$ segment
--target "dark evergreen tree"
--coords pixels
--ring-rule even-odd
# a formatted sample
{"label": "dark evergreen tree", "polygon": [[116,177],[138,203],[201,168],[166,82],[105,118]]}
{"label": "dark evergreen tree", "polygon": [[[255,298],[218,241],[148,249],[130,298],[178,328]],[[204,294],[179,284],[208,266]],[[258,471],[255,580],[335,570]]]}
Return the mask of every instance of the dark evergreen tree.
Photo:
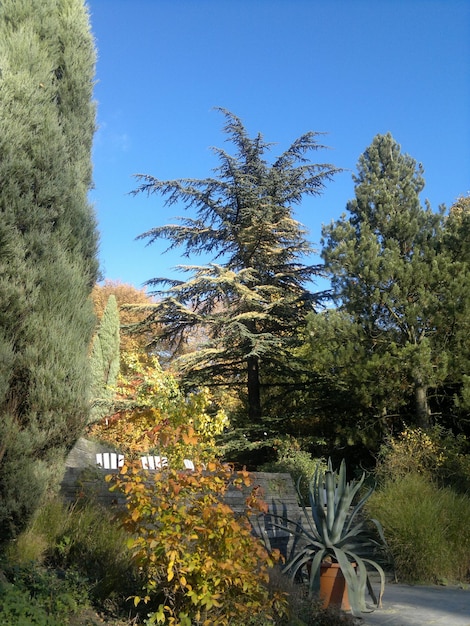
{"label": "dark evergreen tree", "polygon": [[326,268],[331,276],[335,300],[346,319],[350,322],[356,345],[330,358],[330,363],[343,357],[342,367],[346,367],[375,409],[379,418],[396,413],[400,406],[414,398],[414,422],[426,428],[431,420],[430,396],[449,376],[449,340],[455,331],[455,317],[451,312],[455,286],[452,263],[443,240],[444,211],[433,212],[429,206],[422,208],[419,196],[424,187],[423,168],[409,156],[401,153],[400,147],[389,134],[376,136],[371,145],[360,158],[355,183],[355,199],[347,204],[349,214],[324,229],[324,245],[323,256]]}
{"label": "dark evergreen tree", "polygon": [[250,422],[259,421],[262,414],[261,388],[273,374],[277,376],[284,371],[292,358],[291,350],[307,312],[313,309],[315,298],[308,289],[309,282],[318,274],[318,267],[304,264],[305,257],[313,251],[302,226],[293,216],[293,205],[299,204],[305,195],[319,195],[337,170],[330,164],[310,164],[306,154],[322,148],[315,133],[309,132],[298,139],[270,165],[265,156],[269,146],[260,135],[250,139],[240,119],[226,110],[221,110],[226,118],[225,132],[237,151],[232,155],[221,149],[214,149],[220,163],[213,177],[200,180],[189,179],[162,181],[147,175],[139,175],[140,187],[134,192],[160,193],[169,205],[179,202],[196,211],[195,217],[178,218],[180,223],[156,227],[140,236],[151,243],[163,237],[171,241],[169,249],[182,247],[184,256],[204,254],[211,261],[199,266],[179,266],[191,276],[186,280],[151,279],[147,283],[153,287],[162,285],[168,288],[153,292],[163,297],[155,306],[149,322],[156,320],[164,325],[163,335],[177,343],[199,329],[203,340],[196,350],[180,358],[180,364],[187,380],[197,384],[240,385],[246,392]]}
{"label": "dark evergreen tree", "polygon": [[95,55],[87,11],[82,0],[2,0],[0,7],[0,535],[2,542],[15,534],[28,519],[44,493],[61,475],[61,463],[87,423],[90,402],[89,347],[95,320],[89,295],[97,277],[97,240],[95,219],[87,198],[91,182],[91,148],[95,125],[95,108],[92,101]]}
{"label": "dark evergreen tree", "polygon": [[112,293],[108,299],[96,333],[93,340],[90,358],[91,362],[92,384],[92,405],[89,419],[90,423],[98,421],[112,413],[113,400],[116,393],[116,385],[120,367],[120,323],[119,312],[116,298]]}
{"label": "dark evergreen tree", "polygon": [[458,408],[465,412],[464,419],[468,423],[470,404],[470,253],[470,196],[458,198],[451,207],[444,224],[445,228],[444,237],[446,248],[451,260],[453,295],[449,303],[448,319],[453,323],[454,331],[448,348],[451,358],[450,368],[452,375],[450,379],[452,394]]}

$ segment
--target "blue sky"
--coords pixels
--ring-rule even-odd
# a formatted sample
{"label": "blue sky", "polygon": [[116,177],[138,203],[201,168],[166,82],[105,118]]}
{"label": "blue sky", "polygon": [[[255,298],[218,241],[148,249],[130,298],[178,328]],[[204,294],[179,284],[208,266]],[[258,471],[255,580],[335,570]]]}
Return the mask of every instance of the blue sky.
{"label": "blue sky", "polygon": [[162,179],[207,177],[217,164],[209,146],[224,147],[223,118],[213,107],[225,107],[240,117],[251,135],[261,132],[267,141],[274,142],[273,157],[282,152],[300,135],[309,130],[325,132],[324,142],[330,149],[312,155],[315,162],[330,162],[346,171],[329,183],[322,197],[305,199],[296,211],[296,218],[308,228],[311,241],[320,246],[321,225],[339,217],[354,194],[352,177],[359,157],[376,134],[390,131],[403,150],[424,165],[426,186],[421,199],[428,198],[434,209],[470,192],[470,0],[87,0],[98,51],[96,98],[98,106],[98,127],[93,152],[95,190],[91,193],[100,229],[100,258],[103,277],[139,286],[154,276],[174,276],[173,267],[182,261],[177,254],[163,254],[165,241],[148,246],[134,238],[149,228],[171,222],[172,217],[184,214],[183,208],[165,206],[160,196],[132,196],[128,193],[137,186],[132,174],[143,173]]}

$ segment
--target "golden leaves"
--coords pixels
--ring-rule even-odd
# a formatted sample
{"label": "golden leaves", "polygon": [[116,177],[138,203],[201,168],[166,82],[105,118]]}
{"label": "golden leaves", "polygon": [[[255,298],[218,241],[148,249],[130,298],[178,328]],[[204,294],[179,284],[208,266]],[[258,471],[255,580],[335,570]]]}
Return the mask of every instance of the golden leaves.
{"label": "golden leaves", "polygon": [[[123,524],[134,537],[130,547],[144,577],[143,597],[151,598],[164,592],[165,600],[151,617],[152,622],[172,626],[182,626],[195,622],[228,626],[234,617],[250,616],[260,611],[270,611],[272,598],[267,589],[268,570],[280,557],[276,554],[268,555],[262,543],[252,535],[249,523],[244,519],[238,519],[230,507],[222,501],[230,483],[238,482],[239,488],[251,483],[248,472],[235,473],[229,466],[211,460],[204,471],[201,465],[193,472],[181,471],[171,466],[162,471],[149,475],[136,465],[130,464],[128,471],[117,475],[116,484],[126,496],[128,512]],[[198,438],[195,432],[187,430],[188,439]],[[258,496],[256,488],[251,494],[254,501]],[[241,595],[245,599],[243,603],[236,601]],[[282,598],[277,603],[282,608]]]}

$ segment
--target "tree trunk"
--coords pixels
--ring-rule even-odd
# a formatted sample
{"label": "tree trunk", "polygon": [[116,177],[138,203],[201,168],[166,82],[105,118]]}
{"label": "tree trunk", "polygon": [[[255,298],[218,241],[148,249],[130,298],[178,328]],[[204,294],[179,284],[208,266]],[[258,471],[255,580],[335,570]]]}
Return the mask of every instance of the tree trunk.
{"label": "tree trunk", "polygon": [[247,375],[248,397],[248,413],[250,420],[256,422],[260,421],[261,415],[260,381],[259,378],[259,363],[257,357],[252,356],[247,359]]}
{"label": "tree trunk", "polygon": [[430,411],[427,394],[427,386],[420,380],[415,380],[415,388],[414,392],[415,396],[415,404],[416,410],[417,426],[425,430],[430,428],[431,425],[430,420]]}

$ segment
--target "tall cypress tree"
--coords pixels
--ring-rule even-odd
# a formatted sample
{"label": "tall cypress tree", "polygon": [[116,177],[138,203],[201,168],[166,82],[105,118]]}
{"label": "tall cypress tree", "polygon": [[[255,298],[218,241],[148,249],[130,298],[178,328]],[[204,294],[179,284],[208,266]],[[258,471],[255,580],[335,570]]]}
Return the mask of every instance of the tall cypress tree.
{"label": "tall cypress tree", "polygon": [[330,164],[312,164],[307,155],[322,148],[316,133],[310,132],[300,137],[282,154],[269,163],[266,157],[269,147],[260,134],[251,139],[239,118],[221,108],[226,120],[225,131],[236,152],[232,155],[221,149],[214,149],[220,163],[214,177],[198,180],[189,179],[162,181],[147,175],[140,176],[141,185],[137,191],[166,196],[168,205],[181,201],[186,209],[195,209],[195,217],[180,218],[180,224],[155,227],[141,236],[152,242],[160,238],[169,239],[171,248],[183,247],[185,256],[205,254],[213,261],[201,266],[181,266],[191,277],[186,280],[151,279],[148,283],[153,286],[164,284],[168,289],[155,291],[164,298],[155,304],[149,320],[160,322],[164,328],[163,337],[177,341],[200,329],[205,340],[196,351],[181,357],[182,366],[188,380],[196,383],[237,385],[246,390],[250,422],[259,422],[262,415],[261,387],[273,373],[278,377],[284,373],[306,312],[312,310],[315,299],[307,288],[308,282],[318,274],[318,267],[303,263],[312,250],[302,226],[293,216],[293,206],[299,204],[304,196],[321,194],[326,183],[338,170]]}
{"label": "tall cypress tree", "polygon": [[95,55],[88,14],[83,0],[2,0],[0,7],[0,455],[0,534],[3,541],[16,533],[26,521],[52,480],[60,477],[60,462],[79,435],[87,421],[90,399],[90,384],[88,351],[95,320],[89,295],[97,276],[97,240],[95,219],[87,198],[91,182],[91,148],[95,125],[95,108],[92,101]]}
{"label": "tall cypress tree", "polygon": [[90,423],[98,421],[111,413],[113,400],[115,396],[117,379],[119,373],[120,363],[120,323],[119,312],[116,298],[112,293],[108,298],[98,329],[93,339],[91,352],[92,392],[92,407],[90,413]]}

